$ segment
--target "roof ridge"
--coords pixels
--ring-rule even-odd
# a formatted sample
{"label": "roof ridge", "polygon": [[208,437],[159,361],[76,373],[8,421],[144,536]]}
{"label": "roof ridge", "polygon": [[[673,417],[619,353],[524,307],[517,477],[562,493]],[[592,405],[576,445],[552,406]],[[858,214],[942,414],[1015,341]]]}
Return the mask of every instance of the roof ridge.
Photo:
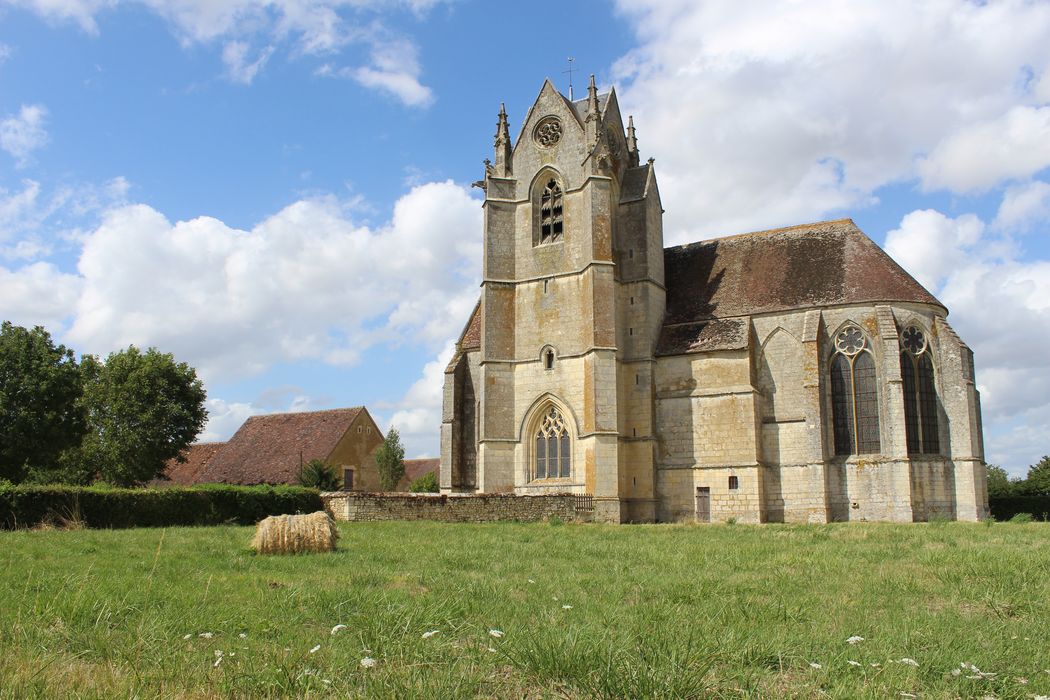
{"label": "roof ridge", "polygon": [[859,231],[860,230],[850,216],[838,219],[818,221],[771,229],[767,229],[715,237],[669,247],[664,250],[672,250],[697,245],[705,245],[722,241],[738,239],[751,236],[764,236],[827,225],[842,224],[849,224]]}
{"label": "roof ridge", "polygon": [[363,405],[357,406],[327,409],[323,409],[311,411],[287,411],[253,415],[248,418],[245,422],[256,419],[283,416],[307,416],[323,414],[328,414],[353,411],[359,411],[365,408]]}

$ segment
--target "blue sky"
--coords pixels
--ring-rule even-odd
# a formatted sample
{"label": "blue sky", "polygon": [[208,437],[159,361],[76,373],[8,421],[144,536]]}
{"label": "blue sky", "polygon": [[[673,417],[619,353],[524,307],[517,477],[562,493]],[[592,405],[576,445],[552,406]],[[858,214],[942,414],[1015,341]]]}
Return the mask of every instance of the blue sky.
{"label": "blue sky", "polygon": [[634,114],[643,157],[655,157],[665,206],[667,244],[848,215],[948,305],[952,324],[975,350],[984,410],[988,459],[1017,474],[1046,452],[1050,410],[1050,52],[1050,2],[1003,2],[763,3],[657,1],[565,3],[556,7],[481,2],[324,0],[0,0],[0,315],[19,324],[42,324],[78,352],[107,353],[131,343],[158,346],[195,365],[206,381],[212,418],[204,438],[225,439],[252,413],[366,404],[382,425],[398,424],[413,456],[437,454],[441,371],[476,296],[480,273],[480,197],[470,186],[491,154],[497,109],[506,101],[514,135],[545,76],[567,91],[567,56],[575,56],[577,88],[594,72],[602,89],[615,85],[626,112]]}

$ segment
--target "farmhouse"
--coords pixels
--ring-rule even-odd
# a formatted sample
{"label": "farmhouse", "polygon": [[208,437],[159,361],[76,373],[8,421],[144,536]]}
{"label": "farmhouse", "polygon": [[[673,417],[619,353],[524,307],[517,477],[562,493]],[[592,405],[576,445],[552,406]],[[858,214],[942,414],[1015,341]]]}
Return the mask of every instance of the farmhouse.
{"label": "farmhouse", "polygon": [[632,118],[625,129],[615,93],[599,94],[592,78],[586,99],[571,102],[546,81],[513,143],[506,111],[499,111],[493,162],[486,161],[483,279],[479,302],[465,326],[445,375],[440,482],[443,493],[592,494],[596,518],[612,522],[659,521],[823,522],[845,520],[927,521],[932,515],[973,521],[987,516],[987,499],[979,401],[971,351],[949,326],[946,308],[847,219],[737,235],[664,249],[661,202],[653,159],[642,161]]}
{"label": "farmhouse", "polygon": [[[190,445],[182,454],[184,461],[170,460],[160,478],[151,482],[151,486],[187,486],[206,483],[224,483],[244,485],[265,484],[296,484],[302,465],[314,459],[320,459],[333,466],[347,491],[377,491],[381,489],[373,454],[383,441],[383,435],[365,407],[358,407],[309,412],[278,413],[250,417],[228,442],[209,442]],[[429,472],[438,472],[438,459],[405,460],[405,474],[395,489],[404,492],[411,482]]]}

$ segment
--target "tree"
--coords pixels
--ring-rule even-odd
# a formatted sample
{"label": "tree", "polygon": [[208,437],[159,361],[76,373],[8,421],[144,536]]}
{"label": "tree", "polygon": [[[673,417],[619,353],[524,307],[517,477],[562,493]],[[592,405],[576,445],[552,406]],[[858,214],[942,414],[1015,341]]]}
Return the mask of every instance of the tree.
{"label": "tree", "polygon": [[0,478],[16,483],[23,481],[34,471],[45,472],[56,468],[61,454],[79,443],[84,433],[84,416],[78,402],[82,392],[81,374],[72,350],[54,344],[49,333],[39,326],[29,330],[4,321],[0,330]]}
{"label": "tree", "polygon": [[382,444],[376,449],[375,456],[381,487],[385,491],[393,491],[405,473],[404,458],[405,450],[401,442],[399,434],[395,427],[391,426]]}
{"label": "tree", "polygon": [[194,369],[185,363],[176,363],[171,353],[162,353],[151,347],[144,353],[133,345],[126,350],[110,354],[104,364],[91,355],[82,357],[81,367],[84,377],[84,403],[89,427],[80,452],[97,478],[122,486],[138,485],[159,475],[168,460],[176,457],[193,441],[204,425],[207,415],[204,405],[206,392]]}
{"label": "tree", "polygon": [[1008,496],[1013,492],[1014,486],[1005,470],[1001,466],[991,464],[987,466],[987,488],[989,497],[997,497]]}
{"label": "tree", "polygon": [[341,481],[332,466],[321,459],[312,459],[304,465],[298,477],[298,481],[301,486],[318,489],[322,491],[335,491],[342,487]]}
{"label": "tree", "polygon": [[1050,494],[1050,456],[1043,456],[1041,460],[1029,468],[1025,483],[1026,490],[1031,493],[1042,494]]}

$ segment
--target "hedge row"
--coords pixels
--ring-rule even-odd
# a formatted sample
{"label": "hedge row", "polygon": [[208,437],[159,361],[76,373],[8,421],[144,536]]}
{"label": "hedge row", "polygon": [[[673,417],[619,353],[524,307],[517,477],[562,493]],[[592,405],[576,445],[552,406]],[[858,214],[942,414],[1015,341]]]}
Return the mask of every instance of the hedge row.
{"label": "hedge row", "polygon": [[269,515],[314,512],[323,508],[318,491],[301,487],[281,486],[251,486],[205,485],[188,488],[142,489],[124,489],[107,487],[25,486],[2,485],[0,489],[0,528],[9,529],[34,527],[38,525],[77,523],[93,528],[192,526],[227,524],[251,525]]}
{"label": "hedge row", "polygon": [[1037,520],[1050,521],[1050,494],[1036,494],[1032,495],[989,496],[989,507],[992,515],[996,520],[1005,521],[1020,513],[1029,513]]}

